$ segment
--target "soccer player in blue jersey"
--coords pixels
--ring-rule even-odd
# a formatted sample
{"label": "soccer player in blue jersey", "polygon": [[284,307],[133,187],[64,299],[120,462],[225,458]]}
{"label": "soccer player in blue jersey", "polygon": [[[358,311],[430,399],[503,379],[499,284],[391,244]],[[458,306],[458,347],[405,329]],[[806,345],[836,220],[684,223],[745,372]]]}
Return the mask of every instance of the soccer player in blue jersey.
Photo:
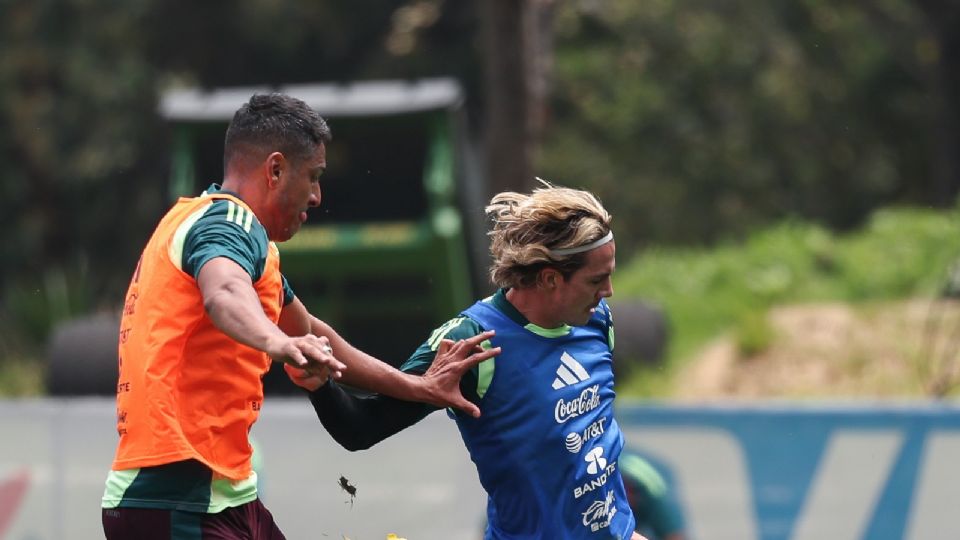
{"label": "soccer player in blue jersey", "polygon": [[[612,370],[613,320],[604,298],[612,295],[611,275],[615,266],[615,248],[609,214],[591,193],[547,184],[529,194],[506,192],[495,196],[486,210],[491,219],[492,279],[500,288],[494,295],[471,306],[435,330],[400,369],[420,374],[430,367],[436,355],[488,330],[496,333],[483,346],[500,348],[500,355],[468,371],[461,381],[461,391],[482,410],[479,418],[451,411],[488,495],[486,539],[564,540],[606,538],[639,540],[618,465],[624,439],[613,415],[614,383]],[[291,366],[287,370],[293,381],[311,391],[309,396],[322,423],[337,441],[350,450],[364,449],[421,420],[437,408],[378,395],[357,397],[332,381],[322,381]]]}

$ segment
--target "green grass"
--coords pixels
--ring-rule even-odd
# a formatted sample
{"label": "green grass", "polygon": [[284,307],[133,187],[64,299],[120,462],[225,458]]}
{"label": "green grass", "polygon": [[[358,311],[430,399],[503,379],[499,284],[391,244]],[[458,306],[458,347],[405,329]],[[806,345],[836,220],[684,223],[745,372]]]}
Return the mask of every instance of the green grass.
{"label": "green grass", "polygon": [[62,267],[51,267],[39,275],[24,276],[5,284],[0,283],[0,359],[0,397],[34,396],[43,394],[46,363],[42,356],[44,347],[51,332],[56,324],[89,312],[92,305],[90,285],[91,277],[84,258],[80,257],[77,261]]}
{"label": "green grass", "polygon": [[710,340],[724,333],[732,332],[742,353],[763,351],[775,338],[764,316],[774,305],[819,301],[840,301],[856,304],[934,294],[945,285],[950,269],[960,255],[960,220],[957,212],[901,208],[877,211],[862,229],[838,236],[819,226],[792,220],[756,233],[741,243],[726,243],[709,249],[651,247],[618,269],[614,278],[615,300],[635,298],[659,305],[666,313],[671,325],[671,341],[664,366],[654,371],[642,372],[621,386],[626,394],[661,397],[672,375]]}
{"label": "green grass", "polygon": [[0,316],[0,397],[18,397],[43,395],[45,391],[44,385],[45,363],[40,360],[40,355],[36,347],[31,347],[21,339],[11,330],[10,325],[4,318]]}
{"label": "green grass", "polygon": [[13,356],[0,360],[0,397],[17,397],[40,396],[45,394],[44,379],[44,365],[33,356]]}

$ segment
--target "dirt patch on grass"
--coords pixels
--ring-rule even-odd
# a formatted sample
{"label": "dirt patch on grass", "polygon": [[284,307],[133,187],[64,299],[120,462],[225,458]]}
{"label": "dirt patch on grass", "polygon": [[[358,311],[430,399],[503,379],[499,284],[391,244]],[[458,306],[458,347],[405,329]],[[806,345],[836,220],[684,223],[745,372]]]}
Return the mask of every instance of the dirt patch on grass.
{"label": "dirt patch on grass", "polygon": [[960,302],[949,301],[912,300],[857,308],[837,303],[811,304],[775,308],[766,315],[774,334],[773,343],[765,350],[748,358],[741,355],[732,337],[723,337],[710,344],[684,368],[675,380],[674,397],[686,400],[742,398],[842,398],[847,397],[864,398],[921,397],[930,395],[938,381],[956,380],[956,374],[950,371],[960,359]]}

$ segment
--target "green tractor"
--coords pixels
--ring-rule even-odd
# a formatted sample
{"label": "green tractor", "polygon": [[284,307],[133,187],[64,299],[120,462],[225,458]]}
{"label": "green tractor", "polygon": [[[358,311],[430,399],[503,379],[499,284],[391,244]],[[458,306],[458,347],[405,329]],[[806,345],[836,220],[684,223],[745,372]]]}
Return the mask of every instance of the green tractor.
{"label": "green tractor", "polygon": [[[171,198],[196,195],[211,183],[222,180],[223,135],[235,111],[255,93],[278,91],[300,98],[327,119],[335,138],[327,150],[328,169],[321,180],[322,201],[293,240],[279,244],[282,271],[310,311],[330,324],[355,346],[398,366],[433,330],[488,289],[483,268],[487,261],[483,209],[485,189],[467,130],[463,91],[452,79],[420,80],[182,90],[162,94],[159,111],[171,129],[172,158],[169,191]],[[264,382],[268,392],[293,391],[281,369],[273,369]],[[50,384],[52,393],[86,393],[81,391],[58,392],[58,385],[72,385],[68,379]],[[108,361],[111,382],[115,382],[115,357]],[[68,343],[50,350],[72,350],[76,361],[76,348]]]}
{"label": "green tractor", "polygon": [[282,270],[297,294],[312,312],[332,325],[356,346],[388,362],[400,363],[426,338],[429,332],[471,302],[483,277],[471,246],[483,245],[481,187],[466,129],[461,88],[452,79],[430,79],[410,82],[396,81],[294,85],[276,88],[234,88],[206,91],[184,90],[165,93],[159,109],[173,128],[173,159],[170,183],[171,196],[194,194],[221,178],[222,137],[234,112],[256,92],[279,91],[303,100],[328,120],[335,138],[328,148],[328,169],[321,181],[322,206],[311,211],[307,223],[293,239],[280,245]]}

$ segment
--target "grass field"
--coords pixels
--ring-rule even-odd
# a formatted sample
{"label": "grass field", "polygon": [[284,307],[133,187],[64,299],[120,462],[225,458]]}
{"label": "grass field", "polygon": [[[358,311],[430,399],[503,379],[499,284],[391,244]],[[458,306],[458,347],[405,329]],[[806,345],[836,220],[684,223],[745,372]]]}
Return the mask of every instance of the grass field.
{"label": "grass field", "polygon": [[738,357],[749,358],[768,352],[779,337],[769,314],[774,307],[804,304],[840,303],[856,310],[877,310],[886,302],[910,299],[927,299],[959,292],[955,265],[960,255],[960,224],[957,213],[907,208],[882,210],[876,213],[862,229],[838,235],[810,223],[790,221],[757,233],[744,240],[706,249],[651,247],[631,261],[621,265],[615,276],[616,298],[639,298],[660,306],[667,315],[672,332],[668,355],[662,367],[645,371],[621,385],[627,395],[663,397],[670,395],[674,380],[686,365],[702,355],[706,346],[721,335],[732,341]]}

